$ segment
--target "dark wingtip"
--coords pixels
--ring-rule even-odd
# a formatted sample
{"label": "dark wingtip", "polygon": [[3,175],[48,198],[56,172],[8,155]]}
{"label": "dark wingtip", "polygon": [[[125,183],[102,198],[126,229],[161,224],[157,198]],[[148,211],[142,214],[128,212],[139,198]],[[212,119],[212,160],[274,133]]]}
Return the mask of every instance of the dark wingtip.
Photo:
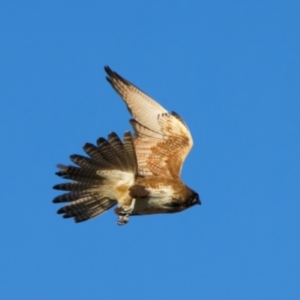
{"label": "dark wingtip", "polygon": [[111,71],[112,73],[112,71],[109,66],[104,66],[104,68],[105,72],[109,74]]}
{"label": "dark wingtip", "polygon": [[123,81],[122,82],[127,85],[128,85],[132,84],[131,83],[121,76],[116,72],[111,69],[110,68],[109,66],[105,66],[104,69],[108,76],[107,75],[106,79],[115,89],[112,79]]}
{"label": "dark wingtip", "polygon": [[109,66],[105,66],[104,69],[108,76],[110,76],[105,78],[108,80],[111,78],[108,78],[111,77],[113,77],[115,72],[111,70]]}
{"label": "dark wingtip", "polygon": [[113,77],[113,73],[114,73],[110,68],[109,66],[104,66],[104,69],[106,73],[108,76],[106,76],[106,80],[111,84],[112,84],[111,78],[109,77]]}

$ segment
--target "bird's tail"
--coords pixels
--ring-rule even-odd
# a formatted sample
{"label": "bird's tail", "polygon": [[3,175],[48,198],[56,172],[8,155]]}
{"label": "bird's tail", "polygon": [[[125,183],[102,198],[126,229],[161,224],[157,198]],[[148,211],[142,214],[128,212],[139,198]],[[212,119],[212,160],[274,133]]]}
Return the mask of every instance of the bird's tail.
{"label": "bird's tail", "polygon": [[73,181],[55,185],[53,188],[57,190],[63,190],[68,192],[54,198],[53,203],[70,202],[69,204],[59,209],[58,213],[63,215],[64,218],[74,217],[75,222],[85,221],[101,214],[112,207],[117,204],[118,195],[117,192],[118,185],[122,184],[123,187],[130,186],[134,181],[138,171],[136,155],[132,136],[130,132],[126,132],[122,142],[115,133],[109,134],[108,139],[100,138],[97,141],[97,146],[88,143],[84,145],[83,149],[89,157],[78,155],[71,155],[69,159],[78,166],[72,166],[58,165],[59,170],[56,174],[61,177]]}

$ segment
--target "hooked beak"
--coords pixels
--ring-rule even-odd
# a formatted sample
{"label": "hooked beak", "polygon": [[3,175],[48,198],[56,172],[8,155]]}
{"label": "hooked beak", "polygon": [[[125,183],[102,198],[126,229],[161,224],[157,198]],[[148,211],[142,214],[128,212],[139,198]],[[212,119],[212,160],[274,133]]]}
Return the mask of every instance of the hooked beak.
{"label": "hooked beak", "polygon": [[196,204],[201,205],[201,203],[202,205],[201,200],[199,195],[198,202],[197,200]]}

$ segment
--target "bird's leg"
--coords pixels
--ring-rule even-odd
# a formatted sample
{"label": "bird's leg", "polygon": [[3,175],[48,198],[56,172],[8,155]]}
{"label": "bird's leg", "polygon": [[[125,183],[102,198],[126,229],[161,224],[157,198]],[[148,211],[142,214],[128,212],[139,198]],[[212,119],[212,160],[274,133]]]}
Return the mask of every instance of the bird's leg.
{"label": "bird's leg", "polygon": [[119,213],[117,224],[120,225],[124,225],[128,223],[129,221],[129,216],[132,212],[134,209],[135,204],[136,200],[137,199],[133,198],[130,206],[123,206],[118,208],[118,215]]}

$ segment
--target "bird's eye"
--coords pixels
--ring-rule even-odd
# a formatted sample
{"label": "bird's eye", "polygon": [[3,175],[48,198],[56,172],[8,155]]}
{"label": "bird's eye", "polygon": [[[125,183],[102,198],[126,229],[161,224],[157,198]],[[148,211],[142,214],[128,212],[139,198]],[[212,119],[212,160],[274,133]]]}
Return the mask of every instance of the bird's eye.
{"label": "bird's eye", "polygon": [[190,205],[199,204],[201,204],[199,197],[199,196],[196,192],[190,199]]}

